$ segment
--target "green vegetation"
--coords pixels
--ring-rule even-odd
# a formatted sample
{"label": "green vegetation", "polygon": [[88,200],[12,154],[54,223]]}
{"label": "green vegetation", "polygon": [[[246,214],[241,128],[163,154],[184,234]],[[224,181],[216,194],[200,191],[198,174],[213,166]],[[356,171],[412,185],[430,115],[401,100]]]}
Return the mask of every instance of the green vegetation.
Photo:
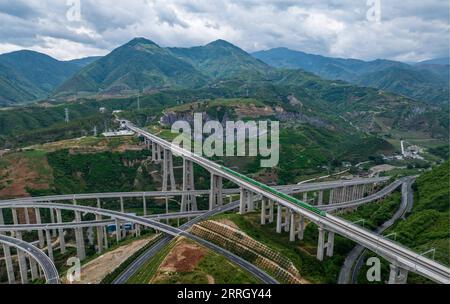
{"label": "green vegetation", "polygon": [[[316,259],[317,238],[318,238],[317,226],[311,223],[307,223],[304,235],[304,240],[293,243],[289,241],[289,234],[284,232],[280,234],[275,233],[275,223],[261,226],[259,214],[253,213],[242,216],[237,214],[225,214],[217,216],[212,219],[218,219],[225,218],[232,221],[243,231],[256,240],[279,252],[291,260],[299,271],[301,276],[313,283],[329,283],[333,284],[337,282],[338,274],[346,256],[356,244],[349,240],[336,235],[335,240],[334,256],[330,258],[326,257],[322,263]],[[396,192],[385,201],[370,203],[362,206],[352,213],[346,214],[342,216],[350,221],[357,221],[364,219],[364,227],[368,229],[373,229],[392,217],[399,205],[400,201],[400,194]],[[358,225],[363,225],[360,221]]]}
{"label": "green vegetation", "polygon": [[[449,184],[449,161],[442,165],[433,169],[433,170],[422,174],[413,186],[415,194],[414,199],[414,206],[411,214],[403,221],[399,221],[391,228],[386,231],[385,234],[395,233],[397,242],[419,253],[426,252],[433,248],[435,249],[435,260],[446,265],[450,265],[450,241],[449,234],[450,228],[449,217],[450,219],[449,204],[450,191]],[[408,277],[408,283],[431,283],[431,281],[417,275],[411,273]],[[382,283],[388,279],[389,273],[389,263],[383,260],[382,267]],[[363,266],[358,278],[358,282],[368,283],[364,275],[367,271],[367,267]],[[375,256],[371,252],[365,257]],[[427,257],[432,259],[432,253],[427,255]]]}
{"label": "green vegetation", "polygon": [[128,266],[140,256],[148,249],[161,239],[161,235],[158,235],[150,240],[146,245],[137,251],[131,256],[126,260],[118,267],[113,271],[104,277],[102,281],[101,280],[101,284],[111,284]]}
{"label": "green vegetation", "polygon": [[257,52],[252,55],[274,67],[300,69],[313,73],[326,79],[338,79],[359,85],[374,87],[431,103],[440,104],[448,103],[449,92],[448,85],[448,67],[446,64],[436,65],[429,65],[425,64],[417,65],[410,65],[400,62],[385,60],[378,60],[367,62],[361,60],[336,58],[325,57],[282,48],[277,48],[269,50]]}
{"label": "green vegetation", "polygon": [[148,284],[153,276],[155,275],[159,266],[163,261],[176,244],[176,241],[172,241],[167,245],[160,250],[149,260],[127,281],[127,284]]}
{"label": "green vegetation", "polygon": [[123,192],[135,190],[134,183],[138,173],[137,170],[140,164],[138,163],[131,165],[137,161],[142,161],[149,156],[149,150],[135,151],[127,151],[123,153],[113,152],[104,152],[92,154],[70,154],[68,150],[60,150],[48,154],[48,161],[53,170],[55,192],[59,194],[67,193],[106,192]]}
{"label": "green vegetation", "polygon": [[207,280],[209,276],[214,279],[214,284],[257,284],[261,282],[240,268],[239,268],[224,257],[213,252],[208,251],[193,271],[185,272],[177,272],[170,275],[170,277],[158,280],[154,283],[161,284],[207,284],[211,282]]}
{"label": "green vegetation", "polygon": [[[214,284],[254,284],[260,282],[222,256],[205,249],[206,253],[194,270],[185,272],[175,272],[171,274],[169,278],[165,278],[161,280],[156,281],[157,284],[204,284],[208,283],[208,276],[214,277]],[[177,240],[174,240],[157,253],[148,261],[129,279],[128,284],[148,284],[157,273],[159,267],[166,257],[177,244]]]}

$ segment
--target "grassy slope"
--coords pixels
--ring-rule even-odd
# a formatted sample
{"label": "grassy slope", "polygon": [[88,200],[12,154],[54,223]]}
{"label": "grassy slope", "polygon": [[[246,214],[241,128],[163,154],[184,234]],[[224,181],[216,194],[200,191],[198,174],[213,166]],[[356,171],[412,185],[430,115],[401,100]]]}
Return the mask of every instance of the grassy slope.
{"label": "grassy slope", "polygon": [[[233,221],[239,228],[256,240],[278,251],[287,257],[292,261],[299,271],[301,276],[313,283],[336,283],[339,272],[347,253],[356,245],[352,242],[339,236],[335,236],[335,245],[334,256],[321,262],[316,259],[317,237],[318,237],[317,228],[314,224],[307,224],[305,231],[304,240],[293,243],[289,242],[289,234],[285,232],[281,234],[275,233],[275,223],[261,226],[259,222],[259,214],[255,213],[242,216],[237,214],[226,214],[217,216],[216,218],[226,218]],[[356,221],[362,218],[365,219],[364,227],[371,229],[379,225],[393,215],[398,207],[400,197],[400,193],[395,193],[387,200],[383,204],[373,203],[367,204],[351,214],[343,215],[351,221]]]}
{"label": "grassy slope", "polygon": [[[204,284],[208,283],[206,275],[211,275],[214,279],[216,284],[254,284],[259,282],[259,281],[235,265],[231,263],[224,257],[205,249],[207,253],[193,271],[182,273],[175,273],[169,278],[157,281],[156,283],[161,284]],[[158,271],[158,269],[166,257],[175,246],[177,242],[173,241],[168,245],[166,246],[151,259],[145,263],[141,269],[134,275],[130,279],[127,283],[132,284],[148,284]]]}
{"label": "grassy slope", "polygon": [[[449,218],[450,220],[449,203],[450,192],[449,183],[449,162],[447,162],[422,175],[418,178],[414,187],[415,192],[413,213],[404,221],[400,221],[384,234],[397,233],[397,241],[411,249],[419,253],[427,251],[433,248],[436,248],[435,259],[439,262],[450,266],[450,240],[449,235],[450,227]],[[409,274],[408,283],[430,283],[432,282],[415,274]],[[382,282],[388,279],[389,272],[388,263],[383,260],[382,269]],[[358,278],[359,282],[367,283],[365,276],[368,267],[363,267]],[[426,256],[432,258],[431,253]]]}

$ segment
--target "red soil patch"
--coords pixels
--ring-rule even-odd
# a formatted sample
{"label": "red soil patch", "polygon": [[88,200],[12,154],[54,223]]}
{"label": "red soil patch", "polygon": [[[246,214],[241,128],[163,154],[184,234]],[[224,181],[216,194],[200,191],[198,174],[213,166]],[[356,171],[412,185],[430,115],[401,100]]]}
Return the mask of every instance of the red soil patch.
{"label": "red soil patch", "polygon": [[160,271],[165,272],[188,272],[193,271],[205,255],[204,249],[199,246],[195,244],[190,244],[182,241],[175,246],[163,262],[160,267]]}
{"label": "red soil patch", "polygon": [[45,177],[39,176],[39,173],[32,170],[30,168],[29,160],[25,158],[18,158],[11,160],[9,167],[4,170],[0,172],[0,176],[3,176],[3,180],[0,181],[4,186],[4,188],[0,190],[0,198],[7,198],[26,197],[30,195],[25,188],[40,189],[47,189],[49,186],[48,182],[49,177]]}

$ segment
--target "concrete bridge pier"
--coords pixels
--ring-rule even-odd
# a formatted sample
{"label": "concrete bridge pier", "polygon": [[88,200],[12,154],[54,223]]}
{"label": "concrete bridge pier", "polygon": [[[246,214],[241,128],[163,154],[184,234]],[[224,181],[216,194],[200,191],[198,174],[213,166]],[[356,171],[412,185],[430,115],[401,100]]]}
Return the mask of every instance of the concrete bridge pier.
{"label": "concrete bridge pier", "polygon": [[319,226],[318,230],[319,232],[318,239],[317,254],[317,258],[319,261],[323,261],[324,253],[324,246],[325,234],[325,230],[323,226]]}
{"label": "concrete bridge pier", "polygon": [[334,232],[330,231],[328,231],[328,239],[326,245],[326,256],[331,257],[333,256],[334,250],[334,236],[335,236]]}
{"label": "concrete bridge pier", "polygon": [[116,240],[118,244],[120,242],[122,233],[121,232],[121,225],[119,220],[117,219],[115,219],[116,233]]}
{"label": "concrete bridge pier", "polygon": [[161,156],[162,152],[162,147],[160,145],[156,144],[155,147],[155,162],[160,163],[162,160],[162,154]]}
{"label": "concrete bridge pier", "polygon": [[[19,225],[18,217],[17,213],[17,209],[15,208],[11,208],[12,212],[12,217],[14,226],[15,225]],[[13,231],[12,236],[17,237],[17,232]]]}
{"label": "concrete bridge pier", "polygon": [[408,271],[405,269],[398,266],[394,264],[390,264],[390,274],[388,284],[405,284],[407,283]]}
{"label": "concrete bridge pier", "polygon": [[299,240],[303,240],[304,236],[305,223],[305,219],[303,215],[298,216],[300,217],[299,222],[299,227],[298,236]]}
{"label": "concrete bridge pier", "polygon": [[39,274],[37,263],[34,259],[34,258],[29,255],[27,255],[29,262],[30,265],[31,279],[34,280],[38,279],[40,277]]}
{"label": "concrete bridge pier", "polygon": [[3,245],[3,250],[6,267],[8,279],[9,284],[15,284],[16,282],[15,277],[13,264],[11,256],[11,251],[9,246],[7,245]]}
{"label": "concrete bridge pier", "polygon": [[52,235],[51,230],[47,229],[45,232],[46,238],[47,248],[47,252],[49,257],[53,262],[54,260],[53,251],[52,238],[51,240]]}
{"label": "concrete bridge pier", "polygon": [[[59,228],[58,231],[60,247],[61,254],[63,254],[66,252],[65,243],[64,230],[61,228]],[[59,223],[63,223],[61,210],[59,209],[54,210],[56,211],[57,222]]]}
{"label": "concrete bridge pier", "polygon": [[252,192],[247,190],[248,189],[241,188],[240,191],[240,200],[239,213],[242,214],[243,214],[255,211],[254,210],[253,194]]}
{"label": "concrete bridge pier", "polygon": [[141,235],[141,225],[137,224],[135,224],[135,235],[136,237],[140,237]]}
{"label": "concrete bridge pier", "polygon": [[274,202],[271,200],[263,197],[261,201],[261,225],[264,225],[268,223],[266,222],[273,223],[274,217]]}
{"label": "concrete bridge pier", "polygon": [[285,232],[289,232],[290,228],[291,215],[292,211],[292,210],[286,207],[285,209],[284,218],[285,219],[283,225],[282,223],[282,228],[283,226]]}
{"label": "concrete bridge pier", "polygon": [[[80,260],[84,260],[86,256],[85,252],[84,239],[83,232],[83,228],[75,228],[75,233],[77,252],[77,256]],[[81,212],[79,211],[75,211],[75,220],[78,224],[82,221]]]}
{"label": "concrete bridge pier", "polygon": [[[103,227],[99,226],[96,227],[97,237],[97,251],[100,255],[103,251],[103,238],[104,240],[103,233]],[[100,221],[102,218],[102,216],[97,214],[94,216],[96,217],[96,221]]]}
{"label": "concrete bridge pier", "polygon": [[361,197],[362,199],[365,195],[365,186],[367,185],[364,184],[362,185],[361,186]]}
{"label": "concrete bridge pier", "polygon": [[308,197],[308,192],[304,192],[303,195],[303,202],[307,203]]}
{"label": "concrete bridge pier", "polygon": [[[2,245],[4,256],[7,272],[8,280],[9,284],[15,284],[15,278],[10,248],[8,245],[4,244]],[[3,209],[0,208],[0,225],[4,225],[4,222]],[[2,233],[0,233],[0,234],[4,234]]]}
{"label": "concrete bridge pier", "polygon": [[[21,279],[22,284],[27,284],[28,282],[28,271],[25,253],[22,250],[18,249],[17,248],[17,252],[19,268]],[[15,234],[16,238],[20,240],[22,240],[22,232],[20,231],[16,231]]]}
{"label": "concrete bridge pier", "polygon": [[143,208],[143,215],[146,216],[147,216],[147,209],[146,198],[144,194],[142,198]]}
{"label": "concrete bridge pier", "polygon": [[[193,162],[183,157],[183,180],[182,191],[188,191],[195,190],[194,177]],[[198,210],[197,205],[196,196],[193,194],[185,194],[182,196],[181,207],[181,212],[191,211]],[[168,210],[165,211],[168,213]]]}
{"label": "concrete bridge pier", "polygon": [[120,209],[122,213],[125,213],[124,202],[123,197],[120,197]]}
{"label": "concrete bridge pier", "polygon": [[323,191],[319,191],[318,198],[318,206],[322,206],[323,204]]}
{"label": "concrete bridge pier", "polygon": [[211,185],[209,201],[209,210],[212,210],[218,207],[223,205],[223,182],[222,177],[211,173]]}
{"label": "concrete bridge pier", "polygon": [[[49,210],[51,222],[53,225],[55,222],[55,218],[54,209],[50,208]],[[57,234],[56,229],[53,229],[51,230],[52,234],[53,237],[57,237]]]}
{"label": "concrete bridge pier", "polygon": [[164,149],[163,168],[162,191],[167,191],[170,182],[170,186],[171,190],[176,190],[175,177],[174,178],[173,163],[173,158],[172,153],[169,149]]}
{"label": "concrete bridge pier", "polygon": [[328,203],[329,205],[333,204],[334,189],[331,189],[329,193],[329,198]]}
{"label": "concrete bridge pier", "polygon": [[[42,248],[45,246],[44,236],[43,234],[43,230],[39,230],[37,231],[38,235],[39,243],[39,247]],[[35,215],[37,225],[42,223],[41,220],[40,210],[39,208],[35,208]]]}
{"label": "concrete bridge pier", "polygon": [[107,249],[108,249],[109,245],[108,242],[108,238],[107,227],[105,226],[103,226],[104,243],[104,248]]}
{"label": "concrete bridge pier", "polygon": [[[25,221],[26,225],[29,225],[30,223],[30,219],[29,215],[28,208],[24,208],[24,213]],[[30,229],[29,232],[31,231]]]}
{"label": "concrete bridge pier", "polygon": [[154,162],[156,162],[156,144],[155,142],[151,142],[151,160]]}
{"label": "concrete bridge pier", "polygon": [[282,206],[279,204],[277,204],[277,214],[276,231],[277,233],[281,233],[282,227]]}

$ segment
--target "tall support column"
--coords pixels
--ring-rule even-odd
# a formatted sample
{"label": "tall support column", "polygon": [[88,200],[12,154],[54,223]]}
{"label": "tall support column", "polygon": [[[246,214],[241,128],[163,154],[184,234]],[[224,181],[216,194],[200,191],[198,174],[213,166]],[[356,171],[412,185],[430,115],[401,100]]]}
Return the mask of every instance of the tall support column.
{"label": "tall support column", "polygon": [[25,221],[26,225],[29,225],[30,223],[30,219],[28,211],[28,208],[24,208],[24,213]]}
{"label": "tall support column", "polygon": [[2,245],[3,249],[4,257],[6,265],[8,280],[9,284],[15,284],[16,282],[14,272],[13,264],[11,256],[11,251],[9,246],[5,245]]}
{"label": "tall support column", "polygon": [[254,211],[253,202],[253,193],[243,188],[241,188],[240,193],[240,205],[239,209],[240,214],[243,214]]}
{"label": "tall support column", "polygon": [[254,196],[253,192],[249,191],[247,193],[246,201],[247,199],[248,212],[253,212],[255,209],[254,200]]}
{"label": "tall support column", "polygon": [[223,186],[222,177],[214,174],[211,174],[211,182],[210,186],[211,186],[210,192],[209,205],[209,210],[212,210],[218,207],[223,205]]}
{"label": "tall support column", "polygon": [[408,271],[394,264],[390,264],[390,274],[388,284],[406,284],[407,282]]}
{"label": "tall support column", "polygon": [[[17,209],[15,208],[10,209],[12,210],[12,214],[13,224],[15,225],[19,225],[18,217],[17,213]],[[13,235],[16,235],[14,232]]]}
{"label": "tall support column", "polygon": [[331,257],[333,256],[334,248],[334,232],[328,231],[328,238],[326,247],[327,247],[326,255],[329,257]]}
{"label": "tall support column", "polygon": [[[38,235],[39,243],[39,247],[42,248],[45,246],[44,236],[43,234],[43,230],[39,230],[37,231]],[[39,208],[35,208],[35,212],[36,222],[37,224],[41,224],[41,219],[40,210]]]}
{"label": "tall support column", "polygon": [[[187,159],[183,158],[183,180],[182,191],[188,191],[195,190],[194,177],[193,162]],[[182,197],[181,208],[181,212],[194,211],[198,210],[196,198],[195,194],[184,194]]]}
{"label": "tall support column", "polygon": [[279,204],[277,204],[277,216],[276,231],[277,233],[281,233],[282,231],[282,206]]}
{"label": "tall support column", "polygon": [[273,223],[274,219],[274,201],[270,200],[269,201],[269,213],[268,220],[269,218],[269,223]]}
{"label": "tall support column", "polygon": [[329,200],[328,204],[330,205],[333,204],[334,189],[331,189],[330,192],[329,196]]}
{"label": "tall support column", "polygon": [[266,215],[266,198],[262,198],[261,203],[261,214],[260,221],[261,225],[265,225],[266,223],[267,216]]}
{"label": "tall support column", "polygon": [[105,249],[108,249],[109,246],[108,241],[108,235],[106,226],[103,226],[104,241],[104,245]]}
{"label": "tall support column", "polygon": [[303,202],[307,203],[308,198],[308,194],[309,193],[305,192],[303,194]]}
{"label": "tall support column", "polygon": [[[49,210],[50,214],[51,223],[54,224],[55,222],[55,220],[54,209],[50,208]],[[53,237],[57,237],[57,234],[56,229],[52,229],[51,232]]]}
{"label": "tall support column", "polygon": [[318,198],[318,206],[322,206],[323,204],[323,191],[319,191]]}
{"label": "tall support column", "polygon": [[324,248],[325,232],[324,228],[321,226],[320,225],[318,229],[319,233],[318,238],[317,255],[317,259],[320,261],[323,261],[324,253]]}
{"label": "tall support column", "polygon": [[147,216],[147,209],[146,198],[144,194],[142,198],[143,206],[143,211],[144,217]]}
{"label": "tall support column", "polygon": [[167,191],[170,182],[170,186],[171,190],[176,190],[176,186],[175,181],[173,167],[173,160],[172,153],[169,149],[164,149],[163,168],[163,176],[162,187],[162,191]]}
{"label": "tall support column", "polygon": [[[60,250],[63,255],[66,251],[65,244],[64,229],[62,228],[58,228],[59,241],[60,245]],[[58,223],[63,223],[61,211],[60,209],[55,209]]]}
{"label": "tall support column", "polygon": [[358,199],[360,199],[364,197],[364,185],[359,185],[358,195]]}
{"label": "tall support column", "polygon": [[[26,258],[25,254],[22,250],[18,249],[17,248],[17,252],[18,258],[19,268],[21,279],[22,284],[27,284],[28,282],[28,272]],[[22,240],[22,232],[18,231],[16,231],[15,236],[16,234],[16,238]]]}
{"label": "tall support column", "polygon": [[156,160],[157,162],[161,162],[162,160],[162,148],[161,146],[157,144],[156,147]]}
{"label": "tall support column", "polygon": [[[83,232],[83,228],[75,228],[75,233],[77,252],[77,256],[80,260],[84,260],[86,256],[85,251],[84,239]],[[78,223],[80,223],[82,219],[81,214],[79,211],[75,211],[75,221]]]}
{"label": "tall support column", "polygon": [[296,214],[293,212],[291,212],[290,217],[290,242],[294,242],[296,238]]}
{"label": "tall support column", "polygon": [[39,275],[37,263],[34,259],[34,258],[29,255],[27,256],[29,261],[31,273],[31,279],[34,280],[38,279],[39,277]]}
{"label": "tall support column", "polygon": [[304,216],[302,215],[300,215],[299,226],[298,236],[299,240],[303,240],[304,236],[305,222]]}
{"label": "tall support column", "polygon": [[[13,262],[12,261],[10,248],[7,244],[2,244],[2,245],[7,272],[8,280],[9,284],[15,284],[15,278],[13,266]],[[4,225],[4,222],[3,209],[0,208],[0,225]],[[0,232],[0,234],[4,234],[2,233]]]}
{"label": "tall support column", "polygon": [[157,144],[154,142],[151,143],[152,149],[151,148],[152,156],[152,161],[155,162],[157,161],[157,147],[156,149]]}
{"label": "tall support column", "polygon": [[352,195],[351,200],[355,200],[359,197],[357,197],[358,187],[359,186],[355,185],[353,186],[352,187]]}
{"label": "tall support column", "polygon": [[119,243],[121,239],[121,233],[122,235],[121,230],[120,223],[118,219],[115,219],[116,231],[116,239],[117,243]]}
{"label": "tall support column", "polygon": [[284,230],[285,232],[289,232],[290,228],[290,222],[291,218],[290,216],[292,212],[289,208],[285,208],[285,212],[284,216],[285,220],[283,224]]}
{"label": "tall support column", "polygon": [[124,202],[123,197],[120,197],[120,208],[122,213],[125,213]]}
{"label": "tall support column", "polygon": [[[97,233],[97,251],[100,255],[103,251],[103,227],[99,226],[96,227]],[[97,214],[96,215],[96,220],[99,221],[102,219],[102,216]]]}
{"label": "tall support column", "polygon": [[47,229],[45,232],[46,238],[47,248],[47,252],[49,257],[52,261],[54,260],[53,251],[53,247],[51,237],[52,237],[51,230]]}

